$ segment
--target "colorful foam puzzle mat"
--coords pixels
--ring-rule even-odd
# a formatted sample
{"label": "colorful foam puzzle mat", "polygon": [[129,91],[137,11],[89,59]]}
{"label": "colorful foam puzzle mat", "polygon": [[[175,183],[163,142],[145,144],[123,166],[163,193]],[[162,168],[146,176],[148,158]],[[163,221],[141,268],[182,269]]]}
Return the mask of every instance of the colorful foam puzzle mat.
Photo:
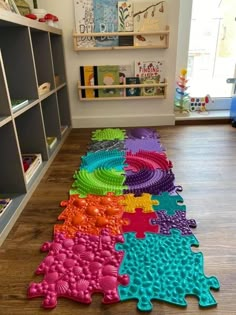
{"label": "colorful foam puzzle mat", "polygon": [[87,154],[81,158],[80,168],[71,176],[74,180],[68,194],[68,200],[61,201],[62,212],[57,219],[62,222],[54,225],[52,240],[44,242],[40,250],[48,253],[36,270],[36,274],[43,274],[43,280],[30,283],[27,292],[28,298],[43,297],[42,308],[51,309],[56,307],[58,298],[63,297],[85,304],[91,304],[93,294],[103,293],[102,303],[109,304],[136,299],[138,310],[151,312],[154,304],[162,301],[187,308],[186,296],[191,295],[196,297],[200,307],[212,307],[218,305],[210,290],[218,290],[220,286],[218,279],[214,276],[207,277],[204,273],[204,255],[200,252],[192,251],[191,246],[200,246],[192,229],[197,227],[197,221],[187,218],[187,208],[181,195],[182,186],[175,183],[174,166],[167,156],[167,151],[161,143],[160,134],[153,128],[131,128],[127,129],[107,128],[92,132]]}

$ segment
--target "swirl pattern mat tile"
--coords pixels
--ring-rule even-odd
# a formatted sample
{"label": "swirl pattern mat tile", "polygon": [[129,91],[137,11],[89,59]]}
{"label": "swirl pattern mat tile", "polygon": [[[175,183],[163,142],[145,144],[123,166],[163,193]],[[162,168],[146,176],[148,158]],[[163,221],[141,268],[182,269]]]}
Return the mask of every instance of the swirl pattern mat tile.
{"label": "swirl pattern mat tile", "polygon": [[191,295],[196,297],[201,307],[212,307],[218,305],[210,289],[218,290],[220,286],[218,279],[214,276],[207,277],[204,273],[204,257],[202,253],[191,251],[192,246],[200,246],[191,229],[197,227],[196,220],[187,218],[186,206],[180,194],[183,188],[175,183],[174,166],[168,158],[164,147],[156,130],[152,128],[114,129],[109,128],[93,131],[86,155],[82,157],[80,167],[73,175],[74,181],[70,190],[68,200],[61,201],[62,212],[57,219],[63,223],[54,225],[52,240],[43,244],[40,250],[48,253],[36,270],[36,274],[43,274],[43,281],[30,283],[28,290],[28,298],[43,297],[42,307],[46,309],[56,308],[59,296],[86,304],[92,303],[92,294],[103,293],[102,303],[109,304],[136,299],[138,310],[151,312],[155,301],[162,301],[187,308],[186,296]]}

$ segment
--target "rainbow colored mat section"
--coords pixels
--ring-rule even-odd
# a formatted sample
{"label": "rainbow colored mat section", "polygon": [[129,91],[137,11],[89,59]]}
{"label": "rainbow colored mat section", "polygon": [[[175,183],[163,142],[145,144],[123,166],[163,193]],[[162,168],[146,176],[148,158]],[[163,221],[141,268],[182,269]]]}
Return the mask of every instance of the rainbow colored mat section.
{"label": "rainbow colored mat section", "polygon": [[92,300],[92,294],[98,292],[103,293],[102,303],[115,303],[132,299],[137,299],[137,306],[140,311],[152,311],[152,300],[159,300],[182,306],[187,306],[185,298],[188,294],[196,296],[201,307],[209,307],[217,304],[210,290],[217,290],[220,286],[216,276],[206,277],[204,273],[203,254],[193,252],[190,246],[199,246],[198,242],[191,229],[196,227],[196,220],[186,218],[186,207],[180,194],[182,187],[175,185],[175,177],[172,171],[173,164],[168,160],[165,150],[155,129],[149,128],[135,128],[127,130],[107,128],[93,132],[87,155],[82,157],[81,165],[74,175],[74,182],[69,194],[69,200],[62,201],[61,205],[64,209],[58,219],[65,222],[54,226],[53,240],[42,245],[41,250],[48,253],[36,270],[36,274],[44,274],[42,282],[29,284],[28,298],[43,297],[43,308],[56,308],[58,297],[65,297],[88,305]]}

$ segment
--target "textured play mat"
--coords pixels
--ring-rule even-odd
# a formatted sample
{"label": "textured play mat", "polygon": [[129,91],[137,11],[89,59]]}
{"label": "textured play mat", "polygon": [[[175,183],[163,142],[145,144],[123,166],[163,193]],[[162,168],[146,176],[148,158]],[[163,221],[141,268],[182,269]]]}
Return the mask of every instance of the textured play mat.
{"label": "textured play mat", "polygon": [[191,251],[191,246],[199,246],[198,241],[191,230],[196,227],[196,220],[187,218],[184,202],[181,196],[182,186],[176,185],[172,162],[168,158],[157,131],[151,128],[115,129],[107,129],[93,131],[87,154],[82,157],[80,167],[73,175],[74,181],[69,193],[69,199],[61,202],[63,210],[58,218],[63,223],[54,225],[53,240],[42,244],[41,251],[48,253],[36,270],[36,274],[43,274],[43,281],[36,283],[30,283],[28,290],[28,298],[43,297],[43,308],[56,308],[58,297],[65,297],[88,305],[92,300],[92,294],[98,292],[103,293],[102,303],[115,303],[133,299],[137,299],[137,308],[141,311],[152,311],[152,300],[158,300],[185,307],[187,306],[185,296],[192,295],[196,297],[201,307],[215,306],[217,302],[211,293],[211,289],[219,289],[219,282],[215,276],[207,277],[204,273],[203,253]]}

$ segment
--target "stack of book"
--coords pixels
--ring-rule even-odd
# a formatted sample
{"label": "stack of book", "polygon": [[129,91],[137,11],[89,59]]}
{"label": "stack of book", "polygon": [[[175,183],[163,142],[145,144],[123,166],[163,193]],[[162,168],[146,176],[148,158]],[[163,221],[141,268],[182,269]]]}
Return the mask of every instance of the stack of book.
{"label": "stack of book", "polygon": [[1,216],[6,210],[8,208],[12,201],[12,199],[8,198],[0,198],[0,218]]}
{"label": "stack of book", "polygon": [[41,154],[38,154],[35,153],[31,154],[22,154],[22,161],[25,174],[25,178],[27,184],[31,179],[42,163],[42,158]]}
{"label": "stack of book", "polygon": [[29,103],[29,101],[24,99],[11,99],[11,101],[12,111],[14,112],[23,107]]}
{"label": "stack of book", "polygon": [[51,151],[53,149],[57,142],[57,137],[51,136],[49,136],[45,139],[47,140],[48,147]]}

